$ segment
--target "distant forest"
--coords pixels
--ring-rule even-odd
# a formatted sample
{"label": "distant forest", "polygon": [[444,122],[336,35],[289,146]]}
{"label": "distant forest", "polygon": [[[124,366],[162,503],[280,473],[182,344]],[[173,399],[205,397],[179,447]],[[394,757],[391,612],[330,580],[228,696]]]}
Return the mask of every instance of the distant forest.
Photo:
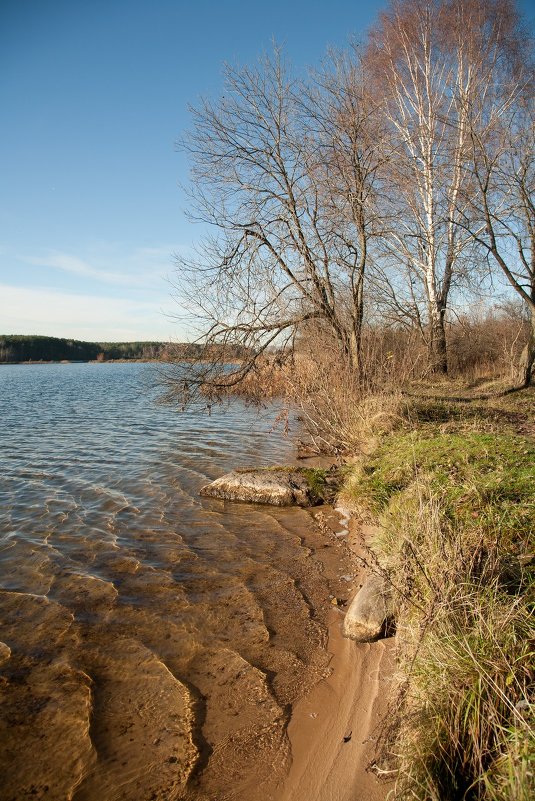
{"label": "distant forest", "polygon": [[78,361],[139,360],[151,360],[174,361],[221,357],[224,351],[224,358],[230,360],[243,358],[247,351],[242,347],[226,345],[211,345],[207,348],[197,343],[175,343],[146,341],[142,342],[88,342],[62,338],[32,335],[0,335],[0,363]]}
{"label": "distant forest", "polygon": [[[92,360],[103,361],[119,359],[134,360],[162,359],[167,357],[168,343],[156,342],[131,342],[121,343],[87,342],[70,339],[43,336],[21,335],[5,335],[0,337],[0,363],[10,363],[34,361],[87,361]],[[193,347],[188,345],[177,345],[172,348],[184,348],[184,358],[187,358],[186,351]]]}

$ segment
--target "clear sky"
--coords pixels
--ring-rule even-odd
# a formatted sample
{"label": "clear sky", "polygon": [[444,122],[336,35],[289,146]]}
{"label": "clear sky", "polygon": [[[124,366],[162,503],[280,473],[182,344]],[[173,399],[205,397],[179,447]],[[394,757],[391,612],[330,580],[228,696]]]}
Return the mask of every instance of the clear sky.
{"label": "clear sky", "polygon": [[[344,46],[352,34],[362,35],[386,1],[332,0],[218,0],[0,0],[0,106],[2,110],[0,160],[0,333],[42,334],[99,340],[182,339],[188,335],[170,315],[180,313],[172,299],[173,254],[190,249],[202,232],[184,217],[186,199],[179,185],[187,181],[187,162],[174,143],[189,125],[188,104],[196,104],[200,96],[220,94],[222,62],[252,63],[275,38],[298,69],[317,64],[329,45]],[[533,18],[533,0],[523,0],[521,6]]]}

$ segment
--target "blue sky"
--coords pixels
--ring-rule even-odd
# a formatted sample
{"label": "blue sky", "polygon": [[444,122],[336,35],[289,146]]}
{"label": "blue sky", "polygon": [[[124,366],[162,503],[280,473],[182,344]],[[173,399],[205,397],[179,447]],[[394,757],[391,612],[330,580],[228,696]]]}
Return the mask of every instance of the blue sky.
{"label": "blue sky", "polygon": [[[317,64],[329,45],[344,46],[352,34],[363,35],[385,1],[362,2],[346,0],[275,0],[268,3],[240,0],[188,2],[177,0],[0,0],[0,106],[2,110],[0,161],[0,333],[43,334],[100,340],[183,339],[189,335],[169,316],[180,312],[172,298],[173,253],[188,252],[202,232],[185,218],[186,199],[179,185],[187,181],[187,162],[173,145],[189,125],[188,104],[195,104],[201,95],[220,94],[222,62],[253,62],[275,38],[298,68]],[[523,0],[521,7],[533,18],[533,0]]]}
{"label": "blue sky", "polygon": [[162,0],[0,0],[0,101],[3,117],[0,156],[0,332],[41,334],[103,340],[184,338],[188,334],[168,316],[179,312],[170,294],[174,252],[187,251],[202,234],[198,227],[184,219],[186,199],[179,185],[187,180],[187,159],[175,150],[175,142],[189,125],[188,104],[195,104],[201,95],[217,95],[221,89],[222,62],[253,62],[275,37],[297,67],[318,64],[328,45],[344,45],[352,32],[363,31],[372,21],[380,2],[361,4],[344,0],[275,0],[271,3]]}

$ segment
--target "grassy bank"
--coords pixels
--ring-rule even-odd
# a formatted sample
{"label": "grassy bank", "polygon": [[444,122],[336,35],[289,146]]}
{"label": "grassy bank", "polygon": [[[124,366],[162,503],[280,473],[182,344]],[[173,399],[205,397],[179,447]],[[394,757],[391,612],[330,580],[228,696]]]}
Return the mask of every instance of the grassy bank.
{"label": "grassy bank", "polygon": [[377,524],[369,556],[371,568],[385,574],[393,590],[397,638],[397,664],[391,716],[383,737],[384,762],[397,773],[395,798],[440,801],[466,798],[493,801],[527,801],[535,796],[535,756],[533,690],[533,535],[535,528],[535,443],[532,435],[535,392],[527,390],[499,400],[457,403],[441,400],[399,400],[398,415],[389,415],[390,425],[374,438],[370,450],[347,472],[343,493],[362,513]]}

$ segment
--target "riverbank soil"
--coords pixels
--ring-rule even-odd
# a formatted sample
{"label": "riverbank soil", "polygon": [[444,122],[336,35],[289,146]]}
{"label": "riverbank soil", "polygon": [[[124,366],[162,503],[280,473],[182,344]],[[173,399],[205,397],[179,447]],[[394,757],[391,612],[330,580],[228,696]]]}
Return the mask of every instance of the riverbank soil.
{"label": "riverbank soil", "polygon": [[[390,682],[395,669],[394,637],[369,644],[358,644],[340,637],[341,610],[335,607],[331,615],[328,649],[331,654],[331,674],[295,705],[288,731],[291,746],[292,762],[280,799],[287,801],[383,801],[393,786],[393,780],[380,782],[374,774],[375,745],[383,725],[389,721],[389,703],[393,703]],[[517,448],[524,438],[531,441],[535,434],[535,389],[500,396],[490,387],[437,386],[433,388],[421,386],[420,396],[411,400],[407,423],[402,423],[390,437],[383,435],[380,441],[395,444],[410,431],[434,442],[447,444],[450,438],[460,436],[465,449],[473,438],[481,438],[482,448],[474,462],[474,470],[481,470],[481,478],[472,477],[483,485],[492,465],[490,448],[487,462],[485,447],[491,448],[485,437],[497,437]],[[356,557],[367,557],[365,542],[372,541],[374,530],[350,521],[348,543]],[[443,458],[440,448],[429,452],[427,470],[441,471]],[[470,518],[478,521],[481,514],[476,507],[476,497]],[[362,508],[364,514],[369,520],[371,509]],[[504,462],[501,468],[506,471],[511,468]],[[356,580],[362,584],[362,573]],[[360,501],[367,500],[365,492]]]}
{"label": "riverbank soil", "polygon": [[380,783],[371,769],[375,758],[375,743],[384,716],[387,712],[387,691],[385,687],[393,656],[392,640],[383,640],[375,643],[357,644],[340,636],[340,616],[333,612],[328,648],[332,655],[331,667],[333,672],[296,705],[288,730],[293,763],[279,801],[383,801],[389,788],[386,784]]}
{"label": "riverbank soil", "polygon": [[492,394],[480,388],[438,386],[429,394],[400,395],[397,414],[375,444],[348,468],[341,497],[377,526],[370,537],[371,557],[391,586],[397,633],[395,664],[397,695],[392,692],[388,737],[390,753],[395,755],[396,797],[426,801],[430,798],[457,799],[474,794],[497,801],[531,801],[535,796],[533,769],[533,710],[532,593],[534,574],[535,490],[534,389]]}
{"label": "riverbank soil", "polygon": [[[357,643],[341,636],[342,624],[347,604],[342,608],[334,604],[329,620],[328,651],[331,655],[330,674],[295,705],[288,729],[292,760],[290,769],[280,796],[281,801],[383,801],[392,784],[379,781],[374,771],[377,739],[388,711],[389,683],[393,668],[394,642],[392,637],[369,643]],[[367,575],[364,568],[366,531],[358,520],[342,517],[341,523],[334,513],[319,511],[320,519],[325,530],[333,529],[334,537],[344,537],[344,545],[350,553],[348,560],[354,571],[351,586],[351,596],[358,590]]]}

